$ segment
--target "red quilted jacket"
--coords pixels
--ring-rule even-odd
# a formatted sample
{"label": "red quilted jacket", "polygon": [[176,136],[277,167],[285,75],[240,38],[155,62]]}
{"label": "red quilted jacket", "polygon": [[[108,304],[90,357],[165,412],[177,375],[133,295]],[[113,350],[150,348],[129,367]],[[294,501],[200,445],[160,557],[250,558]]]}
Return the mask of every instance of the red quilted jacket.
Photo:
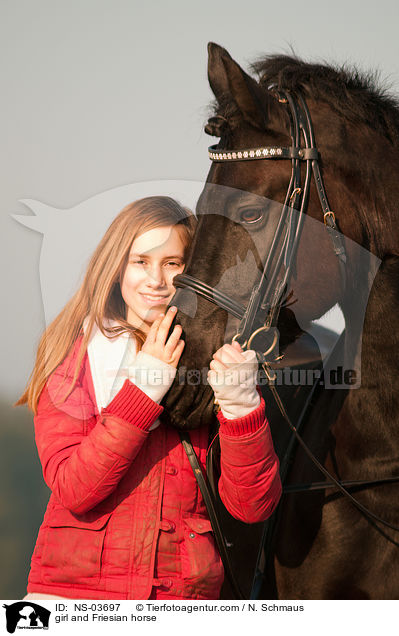
{"label": "red quilted jacket", "polygon": [[[215,544],[207,512],[177,432],[162,424],[152,432],[148,430],[164,410],[128,380],[107,407],[98,413],[88,357],[86,352],[74,390],[62,404],[59,399],[65,377],[71,379],[80,339],[69,355],[53,374],[41,394],[35,419],[36,442],[45,480],[52,492],[32,557],[27,592],[38,592],[73,598],[98,599],[218,599],[223,579],[223,568]],[[221,476],[218,488],[223,501],[232,515],[248,523],[264,520],[272,513],[282,493],[277,461],[262,403],[257,409],[245,417],[226,421],[220,413]],[[189,432],[201,465],[205,467],[208,431],[202,428]]]}

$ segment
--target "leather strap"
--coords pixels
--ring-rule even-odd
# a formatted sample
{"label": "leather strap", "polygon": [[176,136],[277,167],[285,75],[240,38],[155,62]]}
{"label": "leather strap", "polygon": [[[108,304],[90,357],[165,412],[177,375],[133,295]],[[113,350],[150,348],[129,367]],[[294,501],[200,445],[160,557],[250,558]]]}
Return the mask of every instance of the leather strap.
{"label": "leather strap", "polygon": [[245,313],[245,307],[217,289],[185,273],[174,276],[173,283],[175,287],[187,288],[209,301],[217,305],[230,313],[237,318],[241,319]]}
{"label": "leather strap", "polygon": [[179,433],[183,447],[186,453],[206,506],[209,516],[212,528],[226,574],[228,578],[234,594],[236,598],[242,600],[245,598],[235,578],[230,561],[225,540],[218,519],[216,511],[214,498],[208,485],[207,480],[199,464],[197,456],[191,442],[188,432],[184,431],[179,431]]}
{"label": "leather strap", "polygon": [[[310,483],[287,485],[283,487],[283,494],[302,492],[319,491],[329,488],[336,488],[335,484],[331,482],[313,482]],[[380,485],[399,482],[399,476],[397,477],[389,477],[381,479],[371,480],[354,480],[338,481],[341,485],[347,488],[367,488]]]}

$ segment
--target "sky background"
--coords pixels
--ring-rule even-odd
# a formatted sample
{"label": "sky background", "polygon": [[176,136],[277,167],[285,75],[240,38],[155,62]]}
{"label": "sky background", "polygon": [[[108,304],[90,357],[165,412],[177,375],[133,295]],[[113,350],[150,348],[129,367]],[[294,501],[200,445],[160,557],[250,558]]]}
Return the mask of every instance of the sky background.
{"label": "sky background", "polygon": [[244,3],[233,0],[191,2],[175,0],[143,3],[132,0],[72,0],[64,3],[57,0],[0,1],[1,165],[0,213],[3,304],[1,332],[1,393],[12,400],[20,393],[31,370],[38,339],[45,323],[39,276],[39,264],[42,236],[11,219],[10,213],[32,214],[19,199],[35,199],[59,208],[69,208],[101,192],[123,185],[145,181],[171,179],[202,181],[210,168],[206,150],[212,139],[202,132],[212,95],[207,82],[207,41],[214,41],[224,46],[245,69],[260,55],[293,51],[306,59],[353,63],[364,69],[377,69],[398,94],[399,78],[397,32],[399,9],[395,1],[363,2],[338,0],[334,2],[286,0],[282,3],[248,0]]}
{"label": "sky background", "polygon": [[[0,500],[3,512],[8,514],[0,539],[0,598],[15,598],[24,593],[23,584],[48,492],[36,490],[41,471],[35,453],[31,420],[19,424],[15,417],[25,409],[11,409],[11,405],[21,393],[32,368],[38,340],[45,323],[39,275],[42,235],[18,224],[10,214],[32,214],[20,199],[33,199],[61,209],[70,208],[106,190],[140,182],[167,180],[204,181],[209,168],[207,147],[213,140],[202,132],[212,95],[207,80],[207,43],[212,40],[225,47],[245,69],[262,54],[294,52],[307,60],[354,64],[361,68],[379,70],[394,92],[399,95],[398,34],[399,5],[396,0],[361,1],[285,0],[279,3],[266,0],[219,0],[147,2],[132,0],[0,0],[0,167],[2,178],[0,193],[0,224],[3,303],[1,325],[0,441],[3,448]],[[68,233],[61,257],[65,271],[73,267],[68,258],[68,246],[74,239]]]}

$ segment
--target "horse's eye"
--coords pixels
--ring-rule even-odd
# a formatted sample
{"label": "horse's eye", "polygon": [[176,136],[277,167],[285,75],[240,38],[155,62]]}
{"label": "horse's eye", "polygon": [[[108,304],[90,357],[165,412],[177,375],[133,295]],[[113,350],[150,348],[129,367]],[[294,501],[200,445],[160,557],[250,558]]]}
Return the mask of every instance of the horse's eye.
{"label": "horse's eye", "polygon": [[261,209],[251,208],[250,209],[246,209],[241,211],[240,215],[240,219],[242,222],[251,224],[261,220],[263,215]]}

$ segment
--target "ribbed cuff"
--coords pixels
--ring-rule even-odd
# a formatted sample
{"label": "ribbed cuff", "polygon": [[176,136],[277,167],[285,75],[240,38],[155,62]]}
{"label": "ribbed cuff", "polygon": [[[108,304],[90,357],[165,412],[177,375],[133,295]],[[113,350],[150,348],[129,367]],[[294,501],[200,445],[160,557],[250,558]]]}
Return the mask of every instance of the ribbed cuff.
{"label": "ribbed cuff", "polygon": [[262,397],[258,407],[244,417],[238,418],[233,420],[225,418],[221,410],[217,415],[221,427],[221,431],[226,435],[234,436],[247,435],[255,432],[266,422],[265,409],[265,403]]}
{"label": "ribbed cuff", "polygon": [[163,410],[163,407],[157,404],[140,389],[127,379],[120,390],[106,408],[102,410],[102,414],[110,414],[115,415],[143,430],[148,431],[152,424],[156,421]]}

